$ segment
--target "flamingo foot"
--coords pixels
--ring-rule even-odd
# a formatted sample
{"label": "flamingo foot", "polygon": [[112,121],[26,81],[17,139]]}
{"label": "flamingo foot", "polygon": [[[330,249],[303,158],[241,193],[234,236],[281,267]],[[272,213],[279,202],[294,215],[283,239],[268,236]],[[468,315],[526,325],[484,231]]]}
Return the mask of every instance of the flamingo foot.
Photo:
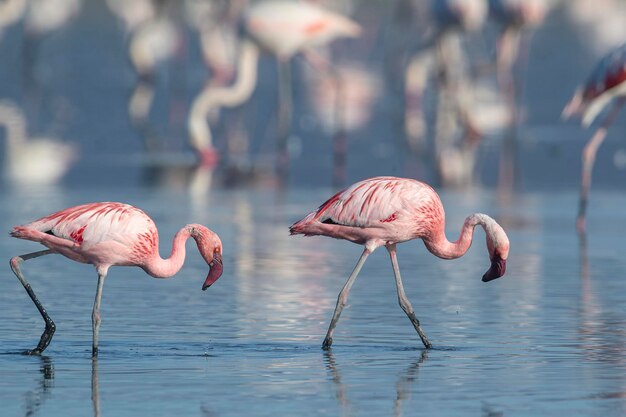
{"label": "flamingo foot", "polygon": [[328,350],[330,349],[333,342],[333,341],[332,337],[327,336],[324,340],[322,345],[322,349],[324,350]]}

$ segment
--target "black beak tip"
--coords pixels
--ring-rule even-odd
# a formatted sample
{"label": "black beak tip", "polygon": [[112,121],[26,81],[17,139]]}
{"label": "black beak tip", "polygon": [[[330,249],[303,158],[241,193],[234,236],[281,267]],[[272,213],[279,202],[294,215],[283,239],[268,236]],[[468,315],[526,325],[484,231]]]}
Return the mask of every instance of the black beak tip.
{"label": "black beak tip", "polygon": [[506,261],[498,256],[492,260],[492,264],[489,270],[484,274],[482,278],[482,282],[488,282],[501,277],[505,274],[506,270]]}

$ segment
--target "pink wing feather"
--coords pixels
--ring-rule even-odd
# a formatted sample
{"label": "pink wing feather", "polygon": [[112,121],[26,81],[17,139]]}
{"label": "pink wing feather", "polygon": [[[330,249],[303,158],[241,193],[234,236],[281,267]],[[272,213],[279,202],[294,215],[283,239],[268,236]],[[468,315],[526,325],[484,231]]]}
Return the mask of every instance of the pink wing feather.
{"label": "pink wing feather", "polygon": [[129,238],[138,237],[148,232],[151,236],[151,240],[157,239],[156,243],[158,246],[158,235],[153,221],[142,211],[132,206],[120,203],[106,202],[102,203],[91,203],[68,208],[25,225],[14,229],[18,233],[20,229],[33,229],[59,237],[80,244],[90,246],[108,240],[117,240],[123,243],[128,243]]}
{"label": "pink wing feather", "polygon": [[427,185],[415,180],[392,177],[377,177],[358,182],[343,191],[336,194],[320,206],[318,210],[308,215],[301,222],[317,221],[322,222],[331,222],[343,225],[357,227],[372,227],[381,223],[392,222],[406,213],[418,209],[427,199],[431,199],[435,191]]}

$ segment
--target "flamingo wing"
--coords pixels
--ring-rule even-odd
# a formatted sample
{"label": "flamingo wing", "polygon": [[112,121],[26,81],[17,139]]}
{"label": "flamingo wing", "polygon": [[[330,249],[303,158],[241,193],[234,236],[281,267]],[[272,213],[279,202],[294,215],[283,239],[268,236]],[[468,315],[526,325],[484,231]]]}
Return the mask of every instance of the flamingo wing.
{"label": "flamingo wing", "polygon": [[592,100],[604,92],[616,87],[626,81],[626,44],[624,44],[615,49],[599,61],[594,70],[585,84],[584,93],[584,100]]}
{"label": "flamingo wing", "polygon": [[393,222],[408,212],[419,206],[419,202],[425,197],[425,191],[432,190],[429,186],[414,180],[391,177],[376,177],[356,183],[345,190],[336,194],[319,207],[315,214],[315,219],[323,223],[332,223],[356,227],[374,227],[383,223]]}
{"label": "flamingo wing", "polygon": [[114,240],[128,244],[128,240],[147,233],[151,235],[152,239],[159,239],[154,223],[144,212],[132,206],[120,203],[105,202],[103,203],[92,203],[73,207],[57,212],[26,225],[26,227],[86,246],[94,245],[107,240]]}

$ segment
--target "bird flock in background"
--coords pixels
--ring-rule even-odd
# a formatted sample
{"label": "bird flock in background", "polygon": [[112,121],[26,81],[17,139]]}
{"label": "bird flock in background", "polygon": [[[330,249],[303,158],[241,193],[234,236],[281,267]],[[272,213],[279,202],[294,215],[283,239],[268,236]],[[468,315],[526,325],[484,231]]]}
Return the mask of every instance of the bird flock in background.
{"label": "bird flock in background", "polygon": [[[293,88],[292,60],[297,55],[305,58],[312,108],[333,139],[333,184],[345,186],[348,150],[347,133],[365,126],[382,86],[375,81],[364,65],[335,63],[328,45],[337,40],[367,36],[368,28],[336,10],[350,11],[350,2],[270,0],[186,0],[183,5],[167,0],[106,0],[109,10],[116,16],[126,32],[129,62],[136,74],[136,83],[127,103],[129,121],[143,141],[146,154],[167,157],[171,152],[150,121],[162,64],[180,56],[186,37],[181,21],[198,37],[201,56],[209,75],[184,112],[188,137],[186,165],[196,172],[210,172],[219,167],[246,179],[258,173],[245,133],[239,139],[221,138],[215,128],[226,109],[238,107],[250,100],[257,86],[260,56],[267,53],[277,61],[278,97],[273,148],[275,176],[281,184],[287,179],[294,145],[291,133]],[[426,155],[441,186],[466,186],[473,183],[481,140],[495,127],[502,132],[499,182],[507,191],[516,187],[518,135],[516,130],[523,119],[519,98],[531,31],[543,22],[553,4],[548,0],[433,0],[429,2],[398,0],[411,3],[422,31],[421,42],[407,51],[402,80],[404,99],[404,130],[407,148],[418,155]],[[416,180],[392,177],[376,177],[357,182],[335,195],[290,228],[291,235],[318,235],[347,240],[365,246],[361,256],[339,295],[323,346],[326,350],[332,346],[332,336],[351,287],[367,257],[381,245],[389,251],[400,304],[427,349],[431,346],[403,289],[396,253],[396,244],[420,238],[431,253],[443,259],[459,258],[469,249],[475,226],[483,227],[491,266],[482,278],[486,283],[505,274],[510,242],[502,227],[488,215],[479,213],[467,216],[457,241],[449,242],[445,235],[445,213],[437,193],[429,186]],[[26,353],[41,354],[50,343],[56,327],[21,272],[21,262],[55,252],[77,262],[94,264],[99,278],[92,316],[93,330],[92,354],[97,356],[102,285],[111,265],[142,267],[152,277],[165,278],[174,275],[182,266],[185,256],[184,242],[191,236],[210,269],[202,290],[213,284],[222,274],[222,245],[219,236],[204,226],[190,223],[175,235],[169,259],[162,259],[158,252],[158,233],[154,223],[142,210],[125,204],[102,202],[68,208],[11,230],[11,236],[41,243],[48,249],[12,258],[11,266],[47,325],[36,348]],[[588,127],[607,106],[613,105],[584,149],[577,228],[583,234],[587,203],[596,153],[626,99],[626,44],[608,52],[563,110],[563,117],[579,116]],[[79,156],[77,147],[57,139],[29,137],[25,115],[16,104],[6,100],[0,101],[0,125],[4,128],[5,148],[4,179],[14,185],[49,185],[59,182]],[[81,0],[6,0],[0,4],[0,33],[23,19],[25,78],[34,80],[38,45],[46,34],[62,27],[80,12]],[[491,62],[475,64],[465,40],[482,30],[490,19],[498,34]],[[496,88],[498,116],[485,121],[477,97],[481,94],[477,77],[487,78]],[[205,178],[194,183],[205,190],[211,183]]]}

